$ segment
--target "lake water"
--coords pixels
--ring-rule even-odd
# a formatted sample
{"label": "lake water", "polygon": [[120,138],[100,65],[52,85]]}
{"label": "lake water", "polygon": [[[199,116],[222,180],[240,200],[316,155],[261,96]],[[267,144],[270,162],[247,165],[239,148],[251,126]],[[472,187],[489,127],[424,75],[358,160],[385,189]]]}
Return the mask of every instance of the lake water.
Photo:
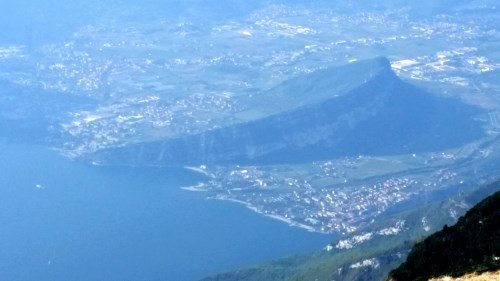
{"label": "lake water", "polygon": [[41,147],[0,144],[0,280],[49,280],[53,281],[60,280],[194,280],[218,272],[249,264],[263,262],[287,255],[319,249],[331,240],[331,236],[311,233],[256,214],[237,204],[203,199],[203,194],[184,191],[178,187],[197,183],[202,176],[180,169],[168,169],[99,167],[71,161],[50,150]]}

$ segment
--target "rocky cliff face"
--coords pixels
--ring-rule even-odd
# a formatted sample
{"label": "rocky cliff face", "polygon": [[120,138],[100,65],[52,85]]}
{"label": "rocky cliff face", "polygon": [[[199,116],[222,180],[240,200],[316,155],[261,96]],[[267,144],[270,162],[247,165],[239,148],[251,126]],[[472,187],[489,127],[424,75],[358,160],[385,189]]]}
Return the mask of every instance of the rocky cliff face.
{"label": "rocky cliff face", "polygon": [[481,124],[471,118],[479,112],[476,108],[463,104],[457,100],[435,96],[402,81],[393,73],[387,59],[379,58],[372,60],[324,70],[288,81],[247,102],[261,112],[262,117],[223,128],[154,142],[137,144],[101,151],[89,157],[94,161],[115,164],[163,166],[168,165],[224,164],[262,164],[300,162],[366,154],[373,155],[427,152],[458,146],[482,135]]}

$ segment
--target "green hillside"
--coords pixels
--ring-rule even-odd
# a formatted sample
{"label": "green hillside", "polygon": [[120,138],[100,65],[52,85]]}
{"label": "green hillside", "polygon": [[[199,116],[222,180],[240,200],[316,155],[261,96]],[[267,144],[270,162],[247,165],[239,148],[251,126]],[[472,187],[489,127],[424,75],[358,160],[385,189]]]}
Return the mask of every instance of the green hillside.
{"label": "green hillside", "polygon": [[450,275],[456,277],[472,272],[492,271],[500,269],[500,192],[496,192],[482,201],[461,217],[455,225],[448,228],[446,224],[442,230],[430,236],[423,241],[415,245],[404,263],[390,274],[392,280],[427,280],[431,277],[437,277],[445,275]]}

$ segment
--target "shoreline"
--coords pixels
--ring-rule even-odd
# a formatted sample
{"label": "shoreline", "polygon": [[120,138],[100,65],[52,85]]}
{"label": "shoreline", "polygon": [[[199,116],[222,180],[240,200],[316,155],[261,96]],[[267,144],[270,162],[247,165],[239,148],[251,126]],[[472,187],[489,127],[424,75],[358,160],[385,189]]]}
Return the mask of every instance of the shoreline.
{"label": "shoreline", "polygon": [[323,234],[331,234],[329,233],[320,231],[311,226],[296,222],[288,218],[279,215],[273,214],[268,214],[264,213],[259,210],[254,206],[247,202],[235,199],[227,198],[226,198],[209,197],[208,199],[212,200],[227,201],[243,205],[250,210],[260,215],[276,220],[283,222],[290,226],[295,227],[301,228],[309,232]]}
{"label": "shoreline", "polygon": [[211,174],[204,169],[200,168],[201,167],[187,166],[183,166],[184,169],[196,172],[204,175],[211,178],[214,178],[214,175]]}
{"label": "shoreline", "polygon": [[209,191],[203,188],[206,186],[205,184],[200,182],[201,183],[199,183],[195,185],[190,186],[186,186],[180,187],[180,189],[193,192],[205,192]]}

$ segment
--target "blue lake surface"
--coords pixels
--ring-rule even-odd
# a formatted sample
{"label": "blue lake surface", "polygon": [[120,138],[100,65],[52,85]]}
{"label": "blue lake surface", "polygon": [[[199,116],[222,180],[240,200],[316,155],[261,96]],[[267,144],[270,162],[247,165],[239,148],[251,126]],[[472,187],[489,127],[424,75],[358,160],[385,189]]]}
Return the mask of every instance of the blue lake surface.
{"label": "blue lake surface", "polygon": [[208,275],[248,264],[264,262],[287,255],[319,249],[331,240],[332,236],[311,233],[256,214],[237,204],[204,199],[202,194],[180,190],[180,186],[196,184],[203,176],[180,169],[101,167],[74,162],[42,147],[0,144],[0,280],[135,280],[194,280]]}

